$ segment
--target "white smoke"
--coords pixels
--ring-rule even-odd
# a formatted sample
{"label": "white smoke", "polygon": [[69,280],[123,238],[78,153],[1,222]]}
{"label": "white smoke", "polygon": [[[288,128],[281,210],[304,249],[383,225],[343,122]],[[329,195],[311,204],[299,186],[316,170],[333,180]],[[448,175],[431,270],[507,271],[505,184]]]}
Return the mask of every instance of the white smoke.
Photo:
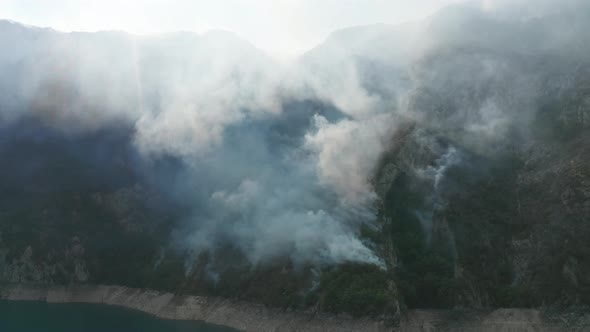
{"label": "white smoke", "polygon": [[[589,22],[571,9],[586,8],[582,1],[569,1],[562,6],[549,1],[518,1],[518,6],[505,1],[485,1],[450,8],[419,23],[391,27],[384,25],[347,29],[334,34],[324,43],[291,64],[276,64],[260,51],[228,32],[213,32],[202,35],[184,33],[142,37],[115,32],[63,34],[55,31],[26,27],[10,22],[0,21],[0,44],[7,45],[0,54],[0,125],[33,116],[65,132],[87,131],[123,122],[134,129],[136,148],[147,158],[175,157],[188,167],[179,184],[185,200],[192,203],[195,211],[180,240],[196,253],[232,244],[254,264],[278,257],[288,257],[297,262],[336,263],[351,261],[380,264],[380,260],[357,235],[359,224],[375,222],[375,193],[371,180],[383,152],[387,150],[399,119],[409,118],[485,155],[494,146],[508,142],[511,128],[529,122],[539,79],[527,65],[539,54],[581,61],[587,56]],[[436,191],[449,166],[458,162],[456,150],[450,150],[432,167],[423,172],[432,179]],[[303,106],[293,107],[290,102],[301,102]]]}
{"label": "white smoke", "polygon": [[376,195],[370,183],[371,178],[375,171],[375,167],[392,134],[394,123],[390,114],[381,114],[365,120],[342,120],[336,123],[329,123],[323,116],[315,115],[314,121],[317,131],[306,136],[306,146],[317,154],[317,167],[321,183],[335,189],[348,204],[356,204],[362,206],[370,206],[371,200],[375,199]]}

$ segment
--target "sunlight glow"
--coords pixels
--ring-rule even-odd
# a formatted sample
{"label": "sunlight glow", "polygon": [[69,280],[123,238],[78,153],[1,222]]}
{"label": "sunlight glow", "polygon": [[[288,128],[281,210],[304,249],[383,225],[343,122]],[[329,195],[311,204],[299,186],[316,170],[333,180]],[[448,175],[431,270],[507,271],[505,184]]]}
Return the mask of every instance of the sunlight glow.
{"label": "sunlight glow", "polygon": [[1,0],[0,5],[0,18],[10,19],[28,24],[52,28],[63,31],[122,30],[138,34],[149,34],[176,31],[188,31],[201,32],[211,29],[222,29],[232,31],[273,55],[293,56],[308,50],[322,41],[332,31],[349,26],[382,23],[398,23],[427,16],[442,7],[458,0],[244,0],[124,0]]}

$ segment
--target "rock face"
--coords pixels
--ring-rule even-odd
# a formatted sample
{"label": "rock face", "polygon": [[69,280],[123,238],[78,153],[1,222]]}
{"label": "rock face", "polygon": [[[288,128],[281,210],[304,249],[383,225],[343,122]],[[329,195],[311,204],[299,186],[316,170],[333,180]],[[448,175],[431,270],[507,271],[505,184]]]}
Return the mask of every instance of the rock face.
{"label": "rock face", "polygon": [[49,303],[89,303],[119,306],[148,313],[164,319],[189,320],[199,320],[214,324],[227,326],[245,331],[341,331],[378,332],[393,331],[424,332],[445,331],[524,332],[583,331],[589,327],[590,322],[578,321],[573,325],[562,319],[557,322],[548,321],[538,310],[524,309],[501,309],[493,311],[464,313],[460,314],[442,310],[411,310],[404,316],[399,327],[392,327],[378,320],[354,319],[341,315],[318,315],[307,312],[287,311],[272,309],[256,304],[207,297],[174,295],[170,293],[116,286],[55,286],[51,287],[19,285],[5,285],[0,293],[0,299],[20,301],[45,301]]}

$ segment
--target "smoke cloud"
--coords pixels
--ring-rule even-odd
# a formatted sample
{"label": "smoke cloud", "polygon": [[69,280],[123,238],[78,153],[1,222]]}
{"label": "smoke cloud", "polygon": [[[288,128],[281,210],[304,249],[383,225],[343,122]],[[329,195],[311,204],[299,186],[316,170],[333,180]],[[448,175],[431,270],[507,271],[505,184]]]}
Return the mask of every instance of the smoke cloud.
{"label": "smoke cloud", "polygon": [[[69,135],[123,123],[133,129],[133,144],[146,163],[172,157],[185,166],[179,181],[162,184],[192,209],[192,215],[181,226],[173,240],[197,254],[230,245],[240,250],[251,263],[260,264],[278,257],[289,257],[293,262],[327,264],[351,261],[382,265],[380,260],[357,234],[360,224],[375,222],[378,197],[371,183],[382,155],[390,146],[398,125],[409,120],[464,149],[491,157],[518,138],[524,140],[538,100],[546,93],[544,77],[538,69],[567,71],[570,63],[586,62],[590,11],[579,11],[588,6],[582,1],[566,1],[560,6],[551,1],[483,1],[449,7],[423,21],[397,26],[381,25],[346,29],[332,34],[328,40],[290,64],[278,64],[248,43],[227,32],[215,31],[201,35],[178,33],[143,38],[119,32],[83,33],[62,33],[0,20],[0,43],[7,46],[0,55],[0,124],[4,126],[22,119],[34,118]],[[433,178],[436,191],[448,166],[462,162],[453,146],[440,154],[435,165],[423,171]],[[556,68],[547,68],[546,59],[560,59]]]}

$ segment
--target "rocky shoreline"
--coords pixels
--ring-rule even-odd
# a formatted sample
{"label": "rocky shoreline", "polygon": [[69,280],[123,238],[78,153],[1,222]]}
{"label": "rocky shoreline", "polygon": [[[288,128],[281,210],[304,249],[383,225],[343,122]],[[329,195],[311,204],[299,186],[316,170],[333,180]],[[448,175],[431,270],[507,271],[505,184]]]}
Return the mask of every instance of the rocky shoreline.
{"label": "rocky shoreline", "polygon": [[171,293],[117,286],[89,285],[60,286],[5,285],[0,287],[0,300],[45,301],[49,303],[91,303],[118,306],[141,311],[161,318],[181,320],[198,320],[213,324],[226,326],[245,331],[353,331],[366,332],[397,331],[420,332],[445,331],[503,331],[520,332],[537,331],[542,332],[565,331],[582,331],[590,326],[569,326],[564,322],[558,323],[545,321],[538,310],[522,309],[503,309],[482,313],[474,313],[460,317],[453,316],[448,311],[416,310],[410,311],[402,320],[400,327],[392,327],[378,320],[364,319],[356,319],[343,315],[319,315],[308,312],[290,311],[268,308],[262,305],[217,298],[177,295]]}
{"label": "rocky shoreline", "polygon": [[297,312],[289,312],[282,310],[268,308],[262,305],[209,297],[177,295],[171,293],[117,286],[89,285],[59,286],[7,285],[0,288],[0,299],[9,300],[36,301],[45,301],[49,303],[91,303],[118,306],[141,311],[161,318],[181,320],[198,320],[213,324],[226,326],[245,331],[368,331],[391,331],[381,322],[370,320],[355,320],[351,318],[339,316],[319,316],[311,313]]}

